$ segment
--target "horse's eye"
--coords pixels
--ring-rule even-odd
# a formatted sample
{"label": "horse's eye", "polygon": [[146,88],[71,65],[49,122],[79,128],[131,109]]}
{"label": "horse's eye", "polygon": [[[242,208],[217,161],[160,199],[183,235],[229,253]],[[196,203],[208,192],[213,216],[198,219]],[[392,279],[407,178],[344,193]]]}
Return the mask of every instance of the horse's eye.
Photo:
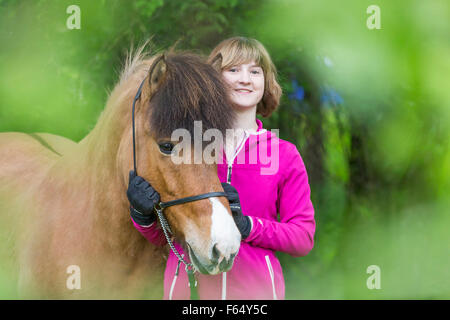
{"label": "horse's eye", "polygon": [[159,144],[160,151],[165,154],[171,154],[174,148],[174,144],[170,142],[164,142]]}

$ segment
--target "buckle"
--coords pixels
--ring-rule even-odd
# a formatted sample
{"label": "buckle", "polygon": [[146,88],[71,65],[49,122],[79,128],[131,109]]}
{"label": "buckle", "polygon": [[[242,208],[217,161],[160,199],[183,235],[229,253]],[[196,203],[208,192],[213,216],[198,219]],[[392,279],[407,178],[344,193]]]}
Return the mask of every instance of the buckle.
{"label": "buckle", "polygon": [[158,203],[154,205],[154,210],[161,212],[162,212],[163,208],[161,206],[161,202]]}

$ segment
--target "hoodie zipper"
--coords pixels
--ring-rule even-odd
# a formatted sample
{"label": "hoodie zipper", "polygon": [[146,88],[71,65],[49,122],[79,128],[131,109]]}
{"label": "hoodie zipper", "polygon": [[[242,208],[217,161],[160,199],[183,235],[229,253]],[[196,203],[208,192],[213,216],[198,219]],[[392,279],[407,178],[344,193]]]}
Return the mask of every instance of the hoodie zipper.
{"label": "hoodie zipper", "polygon": [[[241,144],[235,152],[230,162],[227,160],[228,171],[227,169],[227,183],[231,184],[232,170],[232,166],[236,157],[245,145],[246,142],[250,135],[245,132],[245,137],[242,142]],[[227,273],[223,271],[222,276],[222,295],[221,293],[222,300],[226,300],[226,277]]]}
{"label": "hoodie zipper", "polygon": [[230,183],[231,185],[232,170],[232,166],[234,162],[235,159],[245,145],[246,142],[250,135],[245,130],[244,134],[245,136],[243,140],[236,150],[230,162],[227,158],[227,161],[228,168],[227,175],[227,183]]}
{"label": "hoodie zipper", "polygon": [[[227,173],[227,183],[231,184],[232,170],[232,166],[234,162],[234,160],[245,145],[245,144],[247,140],[250,136],[250,134],[245,131],[245,133],[246,137],[244,139],[241,144],[235,152],[230,162],[227,158],[227,164],[228,168]],[[223,273],[222,274],[222,300],[226,300],[226,272],[225,272]],[[260,132],[261,133],[265,132],[265,130]]]}
{"label": "hoodie zipper", "polygon": [[234,162],[234,160],[240,152],[245,145],[246,142],[250,135],[259,135],[264,133],[267,131],[264,129],[260,130],[255,133],[249,133],[248,131],[244,131],[245,137],[241,144],[235,152],[234,156],[232,158],[229,162],[227,158],[227,162],[228,168],[227,173],[227,183],[230,183],[231,185],[232,170],[232,166]]}

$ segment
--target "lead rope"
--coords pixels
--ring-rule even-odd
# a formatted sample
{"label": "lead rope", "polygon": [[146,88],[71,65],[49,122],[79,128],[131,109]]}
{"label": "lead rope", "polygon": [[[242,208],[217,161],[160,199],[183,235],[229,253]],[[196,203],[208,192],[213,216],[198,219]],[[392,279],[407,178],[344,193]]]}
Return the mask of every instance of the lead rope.
{"label": "lead rope", "polygon": [[197,282],[194,275],[194,268],[193,264],[189,263],[183,258],[175,247],[171,239],[170,238],[168,233],[173,234],[166,219],[163,214],[162,209],[156,207],[156,204],[154,208],[156,210],[163,232],[168,243],[171,249],[178,259],[177,272],[178,273],[179,266],[182,261],[185,265],[185,269],[187,273],[188,277],[191,294],[191,300],[199,300],[199,297],[197,287]]}

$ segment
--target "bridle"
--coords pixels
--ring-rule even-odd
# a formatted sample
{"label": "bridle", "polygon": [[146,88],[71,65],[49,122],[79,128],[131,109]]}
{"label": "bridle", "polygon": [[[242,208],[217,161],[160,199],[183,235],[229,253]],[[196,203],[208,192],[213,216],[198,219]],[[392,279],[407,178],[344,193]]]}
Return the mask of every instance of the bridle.
{"label": "bridle", "polygon": [[[173,235],[168,222],[163,213],[163,210],[168,207],[214,197],[226,197],[226,192],[211,192],[194,196],[186,197],[165,202],[161,201],[157,204],[154,207],[160,221],[161,226],[166,239],[171,249],[178,259],[178,264],[176,273],[178,274],[178,270],[181,262],[185,263],[185,268],[188,275],[189,283],[191,290],[191,299],[199,299],[196,290],[197,283],[194,276],[195,268],[193,264],[187,262],[174,246],[173,242],[169,236],[169,233]],[[141,83],[133,101],[132,108],[132,119],[133,141],[133,158],[134,170],[137,176],[136,155],[135,128],[135,102],[140,99],[143,86],[147,77],[146,77]],[[155,61],[154,66],[156,65],[157,61]]]}

